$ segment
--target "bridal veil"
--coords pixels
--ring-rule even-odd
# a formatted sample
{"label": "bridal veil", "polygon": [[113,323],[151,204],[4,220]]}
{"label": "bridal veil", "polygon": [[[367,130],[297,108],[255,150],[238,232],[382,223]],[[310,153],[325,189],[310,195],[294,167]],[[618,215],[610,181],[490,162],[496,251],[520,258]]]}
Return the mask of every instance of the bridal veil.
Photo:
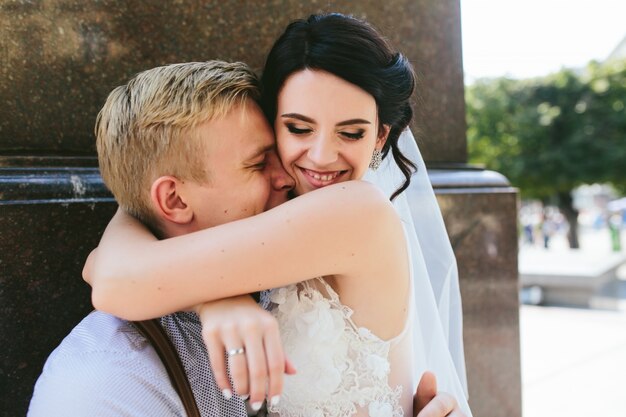
{"label": "bridal veil", "polygon": [[[427,173],[426,168],[411,131],[407,128],[399,138],[399,146],[404,155],[417,165],[417,171],[412,175],[410,187],[392,201],[404,224],[412,266],[413,290],[413,338],[414,360],[416,367],[414,371],[414,381],[418,381],[424,371],[432,371],[437,377],[438,389],[454,395],[462,409],[469,417],[471,415],[467,402],[467,388],[462,333],[462,314],[459,284],[456,260],[448,237],[440,210]],[[392,157],[387,156],[377,171],[369,170],[364,179],[378,186],[389,196],[404,182],[404,177]]]}

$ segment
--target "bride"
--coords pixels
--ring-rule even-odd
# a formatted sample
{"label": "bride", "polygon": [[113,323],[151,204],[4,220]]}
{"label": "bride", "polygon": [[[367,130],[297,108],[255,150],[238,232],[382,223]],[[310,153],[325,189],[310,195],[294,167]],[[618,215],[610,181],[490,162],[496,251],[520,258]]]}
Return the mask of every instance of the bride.
{"label": "bride", "polygon": [[[270,411],[285,416],[324,415],[357,415],[386,416],[412,415],[412,396],[419,376],[426,370],[434,371],[441,389],[455,396],[466,415],[471,415],[464,396],[464,368],[460,338],[460,312],[454,262],[422,159],[407,128],[413,116],[409,101],[415,85],[414,72],[405,57],[393,51],[381,35],[363,21],[337,14],[315,16],[290,24],[269,53],[262,79],[263,92],[262,107],[275,129],[279,155],[287,173],[294,177],[296,198],[261,214],[180,237],[158,241],[127,218],[110,223],[88,273],[96,308],[129,319],[142,319],[172,313],[200,303],[273,288],[265,297],[278,321],[285,350],[299,371],[286,379],[281,401],[271,401]],[[226,351],[250,351],[241,338],[222,342]],[[431,261],[423,255],[431,244],[442,251]],[[355,181],[364,178],[376,184],[386,195],[367,184]],[[455,340],[452,355],[447,341]]]}

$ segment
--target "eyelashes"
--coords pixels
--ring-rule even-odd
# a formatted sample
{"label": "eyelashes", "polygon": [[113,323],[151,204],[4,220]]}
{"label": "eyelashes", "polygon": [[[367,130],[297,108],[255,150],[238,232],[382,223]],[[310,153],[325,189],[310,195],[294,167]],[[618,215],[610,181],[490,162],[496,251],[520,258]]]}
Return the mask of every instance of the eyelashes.
{"label": "eyelashes", "polygon": [[[339,131],[338,134],[350,140],[357,140],[362,139],[366,131],[362,129],[359,129],[354,132],[343,131]],[[286,126],[289,132],[295,135],[305,135],[313,132],[313,129],[307,128],[298,128],[295,124],[291,123],[285,123]]]}
{"label": "eyelashes", "polygon": [[287,123],[286,126],[290,133],[298,135],[306,134],[312,132],[312,129],[307,129],[309,128],[302,129],[295,126],[295,124],[289,123]]}
{"label": "eyelashes", "polygon": [[340,132],[340,134],[350,139],[355,140],[361,139],[364,135],[364,131],[362,130],[360,130],[356,132]]}

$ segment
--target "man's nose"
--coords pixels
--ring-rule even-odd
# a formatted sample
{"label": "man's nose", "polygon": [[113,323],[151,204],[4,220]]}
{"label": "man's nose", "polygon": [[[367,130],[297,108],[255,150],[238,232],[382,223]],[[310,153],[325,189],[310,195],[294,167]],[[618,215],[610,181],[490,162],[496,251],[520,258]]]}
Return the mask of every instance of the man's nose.
{"label": "man's nose", "polygon": [[265,209],[267,210],[277,206],[287,201],[288,199],[288,192],[294,188],[295,182],[292,177],[287,174],[282,165],[279,159],[276,155],[272,155],[268,164],[268,169],[270,185],[270,192]]}
{"label": "man's nose", "polygon": [[338,154],[335,142],[331,136],[322,134],[315,139],[307,153],[308,158],[319,167],[327,166],[335,162]]}
{"label": "man's nose", "polygon": [[272,190],[285,192],[294,188],[295,182],[293,178],[287,174],[278,155],[274,150],[267,155],[267,164],[266,168],[268,173]]}
{"label": "man's nose", "polygon": [[268,155],[267,165],[266,169],[269,174],[270,183],[272,190],[285,192],[295,188],[295,181],[285,170],[280,159],[275,151],[271,151]]}
{"label": "man's nose", "polygon": [[280,162],[278,162],[272,167],[272,171],[270,175],[270,179],[272,188],[277,191],[288,191],[294,188],[295,182],[293,178],[285,171]]}

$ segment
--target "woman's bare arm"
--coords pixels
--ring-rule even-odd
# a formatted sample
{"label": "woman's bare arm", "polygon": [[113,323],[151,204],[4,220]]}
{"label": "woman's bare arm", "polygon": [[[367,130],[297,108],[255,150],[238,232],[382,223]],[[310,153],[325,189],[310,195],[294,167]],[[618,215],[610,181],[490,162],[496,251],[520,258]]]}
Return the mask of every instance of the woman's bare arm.
{"label": "woman's bare arm", "polygon": [[[139,244],[159,241],[149,230],[146,226],[120,208],[118,209],[108,224],[102,236],[100,245],[104,244],[105,250],[99,250],[98,246],[89,254],[82,271],[82,276],[85,281],[94,287],[94,276],[100,276],[95,268],[105,268],[108,262],[117,262],[118,257],[123,258],[125,254],[118,252],[117,249],[120,243],[130,239]],[[106,258],[97,263],[95,263],[99,253],[103,253],[102,256]]]}
{"label": "woman's bare arm", "polygon": [[393,242],[404,242],[401,225],[393,207],[382,193],[372,185],[362,182],[349,182],[331,186],[306,194],[267,212],[253,217],[182,236],[158,241],[145,229],[121,216],[116,216],[103,236],[91,269],[94,307],[128,319],[139,320],[171,313],[199,303],[281,286],[319,276],[330,275],[352,277],[371,274],[374,267],[382,274],[388,264],[398,261],[391,255],[380,262],[382,250],[393,252]]}

